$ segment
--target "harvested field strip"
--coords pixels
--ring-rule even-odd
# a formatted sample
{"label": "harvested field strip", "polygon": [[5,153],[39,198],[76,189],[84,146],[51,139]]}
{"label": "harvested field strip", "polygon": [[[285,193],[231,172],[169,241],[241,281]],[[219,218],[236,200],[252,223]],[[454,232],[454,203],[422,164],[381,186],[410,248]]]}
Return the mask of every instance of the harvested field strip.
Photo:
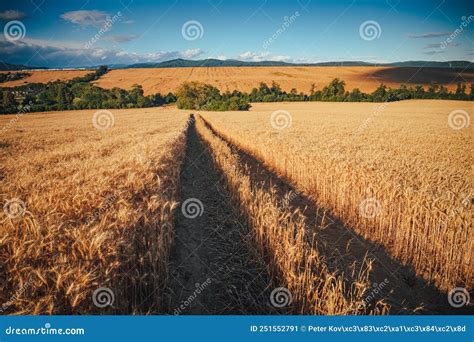
{"label": "harvested field strip", "polygon": [[[239,163],[245,178],[243,183],[250,182],[253,193],[265,192],[275,199],[273,213],[281,212],[283,216],[296,216],[303,224],[298,228],[305,231],[305,243],[298,241],[298,251],[311,249],[317,254],[326,273],[321,273],[328,277],[342,279],[343,284],[338,295],[347,296],[347,290],[356,284],[361,287],[368,285],[363,283],[367,280],[369,285],[365,290],[362,307],[369,312],[377,307],[392,314],[431,313],[448,313],[453,310],[446,301],[446,295],[416,276],[412,269],[402,265],[388,254],[382,246],[366,240],[322,209],[316,207],[312,201],[301,193],[297,193],[294,187],[264,166],[261,162],[224,139],[209,123],[204,120],[204,131],[211,131],[206,135],[222,148],[217,155],[226,155],[222,151],[227,146],[227,155],[233,155],[235,163]],[[268,239],[272,234],[260,230],[261,234],[257,238],[259,247],[267,244],[267,251],[261,250],[264,255],[270,250],[269,244],[261,240]],[[310,278],[302,286],[312,286],[319,280]],[[365,269],[368,263],[367,278],[361,279],[360,271]],[[302,308],[302,313],[314,312],[314,308]],[[273,211],[267,206],[263,216]],[[285,272],[280,269],[275,272],[280,275]],[[250,213],[249,220],[251,221],[255,214]],[[279,220],[280,229],[285,229]],[[304,267],[315,267],[307,263]],[[270,264],[280,265],[273,260]],[[313,278],[319,273],[310,274]],[[325,312],[323,309],[317,313]]]}
{"label": "harvested field strip", "polygon": [[170,262],[169,285],[166,305],[170,314],[261,314],[278,313],[277,309],[269,306],[269,294],[273,287],[266,265],[261,261],[249,243],[248,228],[242,224],[238,212],[231,204],[221,174],[214,164],[208,148],[197,134],[193,120],[188,129],[186,155],[180,181],[181,210],[176,216],[173,248]]}
{"label": "harvested field strip", "polygon": [[293,210],[287,200],[278,197],[276,189],[266,189],[260,184],[254,184],[248,166],[242,165],[238,155],[234,153],[228,144],[215,135],[200,118],[197,122],[198,132],[211,147],[215,161],[223,171],[234,201],[238,204],[241,212],[247,219],[249,224],[253,229],[254,241],[262,257],[266,259],[275,278],[279,279],[290,292],[292,297],[292,313],[307,314],[343,314],[386,313],[386,307],[382,300],[377,300],[367,306],[363,306],[363,300],[369,289],[368,278],[368,271],[370,267],[370,262],[362,262],[354,267],[348,277],[355,280],[350,283],[346,282],[343,273],[330,271],[324,258],[319,253],[316,246],[312,243],[317,235],[308,241],[306,228],[306,219],[299,210]]}
{"label": "harvested field strip", "polygon": [[[172,223],[178,200],[178,183],[185,144],[185,116],[167,115],[164,109],[155,110],[114,111],[115,125],[104,131],[97,130],[91,123],[93,111],[77,111],[66,120],[60,115],[46,113],[22,117],[18,124],[21,129],[14,127],[3,133],[2,142],[6,143],[0,154],[3,175],[1,204],[16,203],[19,215],[8,215],[10,210],[3,210],[1,220],[0,258],[1,290],[2,312],[17,314],[151,313],[161,310],[172,236]],[[94,294],[99,288],[108,288],[113,295],[113,306],[103,307],[96,306]],[[44,124],[35,124],[38,117],[44,119]],[[6,298],[10,293],[17,293],[16,297]],[[143,141],[143,133],[148,138]]]}

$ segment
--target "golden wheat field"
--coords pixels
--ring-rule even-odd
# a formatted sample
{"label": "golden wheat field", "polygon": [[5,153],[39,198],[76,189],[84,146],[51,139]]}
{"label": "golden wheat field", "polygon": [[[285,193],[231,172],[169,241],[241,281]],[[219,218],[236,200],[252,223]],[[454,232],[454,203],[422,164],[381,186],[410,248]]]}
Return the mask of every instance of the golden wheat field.
{"label": "golden wheat field", "polygon": [[249,92],[261,82],[269,84],[275,80],[287,93],[293,88],[308,94],[313,83],[316,89],[321,89],[337,77],[345,81],[347,89],[359,88],[362,92],[372,92],[382,83],[392,87],[397,87],[403,83],[411,85],[418,84],[427,85],[434,81],[444,85],[450,90],[454,90],[457,82],[473,82],[474,74],[471,70],[432,68],[373,67],[318,67],[288,66],[286,67],[216,67],[158,68],[112,70],[93,83],[98,86],[109,89],[115,87],[129,89],[135,84],[141,84],[146,94],[175,92],[183,82],[192,80],[210,84],[218,88],[222,91],[231,91],[236,90]]}
{"label": "golden wheat field", "polygon": [[157,296],[146,296],[151,293],[162,290],[165,278],[172,217],[177,200],[177,177],[184,147],[185,116],[176,115],[172,109],[153,109],[100,111],[93,122],[95,110],[26,114],[22,117],[10,115],[0,117],[1,134],[1,196],[3,205],[0,244],[1,292],[2,312],[20,314],[90,313],[97,309],[90,300],[92,290],[101,287],[113,288],[116,296],[120,296],[116,309],[120,312],[146,312],[155,308]]}
{"label": "golden wheat field", "polygon": [[[290,92],[293,87],[305,93],[309,93],[314,83],[316,89],[321,89],[337,77],[345,81],[347,89],[359,88],[362,92],[372,92],[382,83],[390,87],[396,88],[403,84],[413,85],[420,84],[426,86],[433,82],[444,85],[451,91],[455,90],[457,82],[470,83],[474,81],[474,73],[469,70],[438,68],[380,67],[342,66],[326,66],[322,67],[314,66],[288,66],[285,67],[206,67],[127,69],[120,69],[112,70],[93,83],[100,87],[108,89],[115,87],[126,89],[131,89],[134,84],[142,85],[145,95],[157,93],[165,94],[176,91],[181,84],[190,80],[194,80],[210,84],[223,91],[231,91],[236,90],[249,92],[261,82],[271,84],[273,80],[278,83],[284,91]],[[91,70],[30,70],[31,75],[23,79],[1,83],[5,87],[20,86],[29,83],[45,83],[60,80],[66,81],[78,77],[86,75]]]}
{"label": "golden wheat field", "polygon": [[473,251],[471,206],[473,194],[473,129],[471,125],[459,131],[449,127],[449,113],[461,110],[472,114],[472,104],[468,102],[450,101],[419,101],[413,100],[394,103],[310,103],[254,104],[251,112],[219,113],[203,112],[204,116],[220,134],[258,158],[267,166],[294,184],[297,190],[307,195],[320,206],[329,210],[368,240],[381,244],[395,257],[405,263],[413,266],[417,274],[443,290],[448,290],[456,286],[473,287]]}
{"label": "golden wheat field", "polygon": [[70,80],[76,77],[86,76],[85,75],[91,72],[90,70],[27,70],[26,72],[30,73],[31,75],[19,80],[4,82],[1,86],[8,87],[14,87],[19,86],[30,83],[46,83],[55,81],[59,80],[64,81]]}
{"label": "golden wheat field", "polygon": [[[179,110],[172,106],[143,109],[67,111],[0,116],[0,165],[2,210],[0,248],[2,314],[85,314],[89,313],[130,314],[208,314],[212,313],[255,314],[378,314],[453,313],[445,294],[456,285],[472,289],[472,164],[473,126],[455,129],[460,122],[449,113],[472,113],[470,102],[421,100],[390,103],[255,103],[249,112],[203,112]],[[95,294],[100,289],[113,305],[103,307]],[[287,301],[283,307],[274,303],[276,289]],[[201,294],[193,299],[197,287]]]}

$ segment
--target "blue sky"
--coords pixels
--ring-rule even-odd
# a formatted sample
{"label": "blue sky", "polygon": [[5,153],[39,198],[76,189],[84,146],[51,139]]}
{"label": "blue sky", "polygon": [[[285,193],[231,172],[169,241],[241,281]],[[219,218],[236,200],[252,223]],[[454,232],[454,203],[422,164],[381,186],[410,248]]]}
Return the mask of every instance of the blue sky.
{"label": "blue sky", "polygon": [[176,58],[199,59],[207,58],[236,59],[252,61],[277,60],[292,62],[311,62],[353,60],[373,62],[387,62],[413,60],[474,60],[474,6],[471,1],[370,0],[349,0],[335,1],[323,0],[275,1],[181,0],[161,1],[139,0],[55,0],[19,0],[0,3],[0,22],[4,32],[0,39],[0,59],[5,62],[50,67],[67,67],[161,61]]}

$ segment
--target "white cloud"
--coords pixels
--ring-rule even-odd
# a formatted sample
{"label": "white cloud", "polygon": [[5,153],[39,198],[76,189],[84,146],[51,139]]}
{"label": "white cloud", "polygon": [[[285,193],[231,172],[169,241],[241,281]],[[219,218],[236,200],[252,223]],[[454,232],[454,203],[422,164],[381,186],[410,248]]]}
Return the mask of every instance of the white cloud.
{"label": "white cloud", "polygon": [[98,27],[102,25],[106,20],[109,16],[106,12],[95,10],[80,10],[74,11],[67,12],[61,15],[61,18],[72,23],[85,27],[89,26]]}
{"label": "white cloud", "polygon": [[423,54],[428,55],[435,55],[445,53],[445,51],[443,50],[432,50],[434,51],[429,51],[423,52]]}
{"label": "white cloud", "polygon": [[423,39],[439,37],[447,36],[451,34],[451,32],[427,32],[429,33],[413,34],[409,34],[408,37],[410,38],[419,39]]}
{"label": "white cloud", "polygon": [[171,59],[180,58],[193,59],[205,53],[200,49],[191,49],[180,51],[159,51],[151,53],[140,54],[108,47],[104,47],[96,45],[90,49],[86,49],[83,42],[75,42],[53,41],[33,39],[26,38],[15,42],[10,42],[1,37],[0,40],[0,54],[3,60],[15,64],[26,64],[32,66],[61,67],[93,66],[101,64],[129,64],[147,62],[157,62]]}
{"label": "white cloud", "polygon": [[214,59],[223,60],[227,60],[228,58],[224,55],[219,55],[215,56],[209,56],[209,59]]}
{"label": "white cloud", "polygon": [[195,48],[193,49],[188,49],[180,53],[180,57],[183,58],[192,59],[202,55],[203,51],[201,49]]}
{"label": "white cloud", "polygon": [[273,55],[268,52],[255,52],[247,51],[237,55],[240,60],[257,62],[266,61],[279,61],[288,62],[291,60],[290,56],[284,55]]}
{"label": "white cloud", "polygon": [[110,41],[117,43],[123,43],[131,41],[139,37],[135,35],[108,35],[110,36],[105,36],[104,39]]}
{"label": "white cloud", "polygon": [[0,12],[0,20],[20,20],[26,18],[27,16],[26,14],[20,11],[16,10],[5,10],[7,11]]}
{"label": "white cloud", "polygon": [[[435,43],[431,44],[428,44],[423,47],[423,49],[434,49],[441,48],[442,44],[443,43]],[[461,43],[448,42],[443,45],[450,46],[459,46],[460,44]]]}

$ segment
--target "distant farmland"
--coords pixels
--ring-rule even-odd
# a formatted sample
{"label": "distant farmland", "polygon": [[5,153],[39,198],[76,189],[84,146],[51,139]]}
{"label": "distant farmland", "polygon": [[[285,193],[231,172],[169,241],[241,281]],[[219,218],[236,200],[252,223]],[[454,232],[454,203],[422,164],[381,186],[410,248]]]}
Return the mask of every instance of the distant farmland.
{"label": "distant farmland", "polygon": [[[54,81],[59,80],[64,81],[83,76],[91,72],[91,70],[28,70],[26,71],[32,75],[22,79],[1,83],[0,86],[5,87],[11,87],[20,86],[29,83],[45,83]],[[7,70],[2,73],[8,72]]]}
{"label": "distant farmland", "polygon": [[[222,91],[232,91],[236,90],[249,92],[261,82],[270,83],[275,80],[287,93],[294,87],[299,92],[309,93],[313,83],[316,89],[321,89],[333,79],[338,78],[346,82],[346,89],[351,90],[357,88],[364,92],[372,92],[382,83],[390,87],[397,87],[401,84],[413,85],[418,84],[427,85],[432,82],[436,82],[447,87],[451,91],[455,90],[456,82],[471,83],[474,79],[474,71],[470,70],[439,68],[391,67],[362,67],[358,66],[344,67],[337,66],[325,67],[310,67],[290,66],[286,67],[211,67],[159,68],[116,69],[109,72],[94,83],[98,86],[108,89],[117,87],[130,90],[135,83],[143,86],[145,95],[173,92],[185,81],[197,81],[214,85]],[[91,70],[32,70],[30,76],[20,80],[5,82],[0,85],[6,87],[18,86],[29,83],[43,83],[59,80],[67,80],[87,74]]]}
{"label": "distant farmland", "polygon": [[364,92],[372,92],[382,83],[392,87],[396,87],[403,83],[410,84],[422,84],[426,85],[434,81],[445,86],[450,90],[454,90],[457,82],[472,82],[474,78],[474,71],[470,70],[431,68],[371,67],[289,67],[210,67],[188,68],[165,68],[125,69],[113,70],[94,83],[103,88],[119,87],[129,89],[135,84],[141,84],[146,94],[174,92],[183,81],[198,81],[211,84],[223,91],[231,91],[236,90],[249,92],[261,82],[265,82],[269,84],[273,81],[277,82],[284,90],[289,92],[293,88],[308,94],[314,82],[316,89],[321,89],[336,77],[346,81],[346,89],[358,88]]}

